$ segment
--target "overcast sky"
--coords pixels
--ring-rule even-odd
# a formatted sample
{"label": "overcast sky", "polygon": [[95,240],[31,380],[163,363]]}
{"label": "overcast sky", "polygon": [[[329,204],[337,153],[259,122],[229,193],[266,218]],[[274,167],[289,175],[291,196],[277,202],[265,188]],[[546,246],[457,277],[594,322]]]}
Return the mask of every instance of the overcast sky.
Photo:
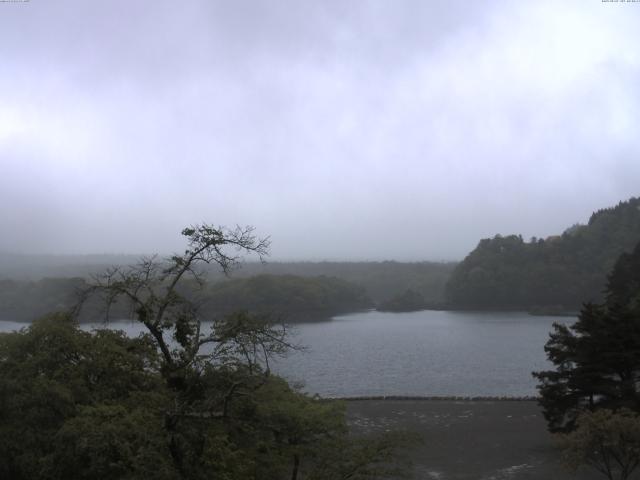
{"label": "overcast sky", "polygon": [[640,3],[605,3],[600,0],[559,1],[298,1],[33,0],[23,3],[0,3],[0,251],[31,253],[123,253],[168,252],[182,248],[179,230],[193,223],[253,224],[260,234],[272,236],[272,259],[434,260],[461,259],[483,238],[499,233],[544,236],[559,233],[574,223],[587,221],[592,211],[640,194]]}

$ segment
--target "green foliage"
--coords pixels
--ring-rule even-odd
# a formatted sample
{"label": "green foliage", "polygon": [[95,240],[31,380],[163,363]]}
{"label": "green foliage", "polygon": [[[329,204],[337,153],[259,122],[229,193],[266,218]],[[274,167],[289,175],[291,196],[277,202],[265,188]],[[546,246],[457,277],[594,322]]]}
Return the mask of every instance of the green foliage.
{"label": "green foliage", "polygon": [[[362,478],[379,478],[372,466],[382,459],[385,468],[394,465],[393,453],[400,444],[374,448],[349,436],[342,405],[303,395],[269,372],[269,359],[293,347],[286,339],[286,329],[272,324],[263,317],[240,311],[215,320],[209,332],[202,331],[201,312],[192,298],[184,294],[184,282],[191,281],[204,289],[205,283],[200,264],[215,263],[226,273],[236,266],[236,256],[227,249],[266,254],[266,240],[256,240],[250,228],[231,230],[203,225],[183,230],[188,246],[184,253],[159,262],[152,256],[131,267],[110,269],[83,293],[83,301],[97,295],[110,306],[118,300],[126,304],[149,333],[133,340],[118,332],[103,329],[90,333],[82,331],[70,315],[56,315],[40,320],[20,332],[0,335],[0,478],[23,479],[205,479],[252,480]],[[324,465],[332,465],[331,475],[324,475]],[[344,472],[349,474],[338,478],[332,472]],[[355,457],[342,456],[350,448]]]}
{"label": "green foliage", "polygon": [[0,281],[0,314],[2,318],[14,321],[31,321],[53,311],[58,311],[69,308],[77,302],[77,291],[88,286],[83,278],[45,278],[35,282],[19,281],[5,279]]}
{"label": "green foliage", "polygon": [[356,437],[341,437],[325,444],[321,455],[317,458],[312,471],[306,472],[308,480],[369,480],[378,478],[385,479],[392,479],[408,478],[412,477],[411,463],[407,453],[423,440],[413,432],[392,431],[381,434],[372,434]]}
{"label": "green foliage", "polygon": [[[281,276],[286,275],[309,278],[326,277],[338,278],[361,287],[374,302],[383,302],[410,289],[420,293],[429,303],[442,302],[444,295],[444,287],[457,263],[451,262],[397,262],[393,261],[373,262],[273,262],[265,263],[246,261],[240,270],[234,272],[234,278],[245,278],[263,275]],[[41,256],[33,257],[4,254],[0,253],[0,316],[17,320],[32,320],[54,308],[67,305],[73,298],[45,299],[46,288],[41,281],[25,281],[24,278],[41,279],[52,282],[69,282],[74,278],[81,283],[109,265],[125,265],[135,262],[138,258],[127,256],[67,256],[61,257]],[[206,271],[212,282],[227,278],[212,267]],[[71,284],[64,295],[72,295],[75,288]]]}
{"label": "green foliage", "polygon": [[507,309],[531,309],[576,311],[584,301],[601,302],[607,274],[620,254],[630,251],[640,239],[640,198],[632,198],[615,207],[598,211],[591,216],[588,225],[573,225],[560,236],[526,242],[519,235],[496,236],[492,239],[481,240],[477,247],[455,269],[446,287],[446,297],[451,306],[459,308]]}
{"label": "green foliage", "polygon": [[[123,422],[122,431],[139,437],[138,445],[127,445],[129,460],[136,456],[135,467],[154,469],[154,459],[145,464],[143,448],[148,448],[152,438],[161,439],[161,408],[167,405],[168,396],[158,369],[159,363],[155,347],[148,337],[129,339],[123,333],[105,330],[92,334],[81,331],[67,316],[56,315],[40,320],[18,333],[0,334],[0,462],[0,478],[24,479],[53,478],[109,478],[98,475],[83,476],[79,465],[101,469],[107,468],[93,464],[97,454],[121,464],[120,454],[114,451],[112,455],[102,452],[98,439],[106,446],[110,429],[121,428],[116,424],[89,420],[110,411],[110,418]],[[75,431],[80,439],[82,430],[87,437],[73,449],[68,442],[70,433]],[[136,432],[128,431],[126,416],[136,416]],[[70,461],[74,466],[74,474],[70,475],[66,466]],[[156,408],[155,418],[150,418],[147,410]],[[162,442],[155,444],[158,454],[162,455]]]}
{"label": "green foliage", "polygon": [[442,302],[444,295],[444,287],[456,264],[441,262],[405,262],[383,261],[381,262],[271,262],[267,264],[249,263],[244,264],[242,270],[238,272],[238,276],[247,277],[266,274],[273,275],[293,275],[299,277],[334,277],[362,287],[367,297],[371,298],[374,302],[379,303],[401,294],[408,289],[418,292],[429,302]]}
{"label": "green foliage", "polygon": [[640,415],[627,409],[622,409],[616,412],[606,409],[593,412],[584,412],[578,417],[576,429],[568,434],[561,434],[557,436],[558,444],[563,450],[564,463],[575,472],[580,466],[585,465],[592,467],[611,480],[619,479],[624,480],[628,479],[640,463]]}
{"label": "green foliage", "polygon": [[169,452],[164,440],[160,411],[152,408],[148,403],[137,406],[99,404],[79,408],[76,416],[67,419],[53,437],[53,451],[44,463],[42,472],[45,477],[82,479],[119,478],[171,479],[176,477],[176,473],[169,460]]}
{"label": "green foliage", "polygon": [[[192,297],[210,317],[239,309],[248,309],[254,312],[268,312],[283,316],[290,322],[311,320],[370,308],[373,302],[380,304],[411,290],[422,296],[429,305],[442,304],[445,284],[456,264],[428,262],[404,263],[387,261],[383,262],[279,262],[264,264],[257,262],[245,262],[241,270],[234,272],[234,279],[230,281],[224,275],[211,268],[204,268],[212,283],[203,292],[197,282],[185,282],[180,293]],[[47,275],[57,276],[36,281],[0,280],[0,317],[16,321],[31,321],[51,311],[69,309],[76,303],[76,291],[86,289],[89,285],[85,279],[105,268],[103,264],[95,263],[86,265],[64,265],[46,270]],[[101,320],[105,317],[104,303],[94,298],[85,303],[80,318],[81,322]],[[111,305],[111,318],[129,318],[132,312],[121,302]],[[3,264],[0,254],[0,271],[6,274],[19,275],[18,265]],[[114,263],[132,261],[129,257],[113,257]],[[68,260],[55,259],[59,261],[78,262],[83,259],[69,256]],[[92,260],[106,262],[112,257],[100,258]],[[26,262],[35,260],[21,257],[19,261]],[[252,302],[251,309],[244,299]],[[35,271],[35,277],[43,273]],[[71,275],[75,278],[62,278]]]}
{"label": "green foliage", "polygon": [[[229,279],[209,284],[204,289],[198,282],[191,279],[182,282],[177,292],[188,300],[199,304],[200,315],[208,318],[221,317],[238,310],[246,310],[256,314],[267,314],[285,319],[289,322],[319,319],[370,308],[372,303],[365,293],[363,288],[347,281],[332,277],[302,277],[290,275],[260,275],[247,278]],[[77,303],[77,292],[89,288],[89,283],[80,278],[68,279],[46,279],[36,282],[19,282],[8,280],[0,282],[0,316],[16,321],[31,320],[51,311],[70,309]],[[83,307],[81,321],[103,320],[105,313],[100,298],[89,298]],[[130,318],[133,314],[124,301],[111,304],[109,313],[112,318]],[[188,333],[188,325],[182,322],[180,336]],[[179,265],[184,259],[173,257]]]}
{"label": "green foliage", "polygon": [[[188,369],[182,389],[177,390],[168,382],[162,367],[162,360],[149,336],[131,339],[120,332],[105,330],[85,332],[66,316],[54,315],[40,320],[18,333],[0,334],[0,478],[23,479],[91,479],[114,478],[143,479],[195,479],[262,480],[290,478],[295,467],[298,479],[376,478],[392,469],[403,469],[404,462],[394,454],[410,443],[406,437],[353,438],[349,435],[342,403],[310,397],[294,390],[283,380],[245,362],[231,362],[232,355],[216,364],[208,362]],[[254,327],[245,314],[242,326],[232,320],[225,334],[239,346]]]}
{"label": "green foliage", "polygon": [[639,291],[640,269],[634,268],[640,260],[640,242],[631,254],[625,254],[620,257],[609,278],[606,302],[600,305],[588,304],[584,306],[576,323],[570,327],[556,324],[545,347],[549,359],[555,366],[554,370],[533,373],[539,380],[540,401],[551,431],[569,431],[575,428],[577,416],[586,408],[593,410],[601,408],[617,409],[624,407],[640,412],[640,396],[636,390],[640,376],[640,309],[637,302]]}
{"label": "green foliage", "polygon": [[399,312],[407,312],[421,310],[427,308],[427,303],[422,295],[408,288],[404,293],[393,298],[388,301],[381,303],[376,309],[380,311]]}
{"label": "green foliage", "polygon": [[372,307],[371,301],[366,295],[363,288],[341,279],[321,276],[317,277],[302,277],[290,275],[260,275],[253,277],[228,280],[211,284],[202,295],[203,303],[203,310],[211,315],[218,314],[226,314],[241,309],[260,314],[268,314],[274,317],[280,317],[292,322],[317,318],[327,318],[333,315],[361,310]]}

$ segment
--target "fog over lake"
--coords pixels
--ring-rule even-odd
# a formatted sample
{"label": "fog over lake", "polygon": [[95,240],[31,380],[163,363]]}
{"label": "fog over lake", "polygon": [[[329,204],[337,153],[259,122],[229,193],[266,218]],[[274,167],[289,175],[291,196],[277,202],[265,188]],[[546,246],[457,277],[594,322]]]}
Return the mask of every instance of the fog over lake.
{"label": "fog over lake", "polygon": [[[549,367],[543,348],[554,322],[573,323],[576,319],[545,316],[531,316],[525,313],[503,312],[456,312],[424,311],[408,313],[386,313],[372,311],[341,316],[325,322],[299,324],[292,327],[292,337],[297,344],[306,347],[304,352],[295,352],[275,364],[274,370],[292,382],[303,382],[306,392],[332,397],[395,395],[430,396],[523,396],[536,395],[535,384],[530,372]],[[127,322],[111,323],[113,328],[122,329],[133,335],[145,330],[140,324]],[[5,331],[25,326],[14,322],[0,322],[0,330]]]}

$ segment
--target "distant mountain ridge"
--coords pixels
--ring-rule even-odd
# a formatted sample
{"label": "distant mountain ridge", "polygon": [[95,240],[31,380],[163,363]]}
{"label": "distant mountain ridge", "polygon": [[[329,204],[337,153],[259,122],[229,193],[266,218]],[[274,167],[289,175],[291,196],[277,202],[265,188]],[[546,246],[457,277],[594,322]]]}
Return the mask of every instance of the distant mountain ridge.
{"label": "distant mountain ridge", "polygon": [[632,198],[615,206],[598,210],[592,214],[587,225],[576,224],[566,229],[562,235],[524,241],[521,235],[496,236],[490,239],[482,239],[478,245],[454,270],[445,288],[445,297],[449,308],[474,309],[520,309],[544,311],[576,311],[585,301],[601,302],[607,276],[619,256],[623,253],[631,251],[640,240],[640,198]]}

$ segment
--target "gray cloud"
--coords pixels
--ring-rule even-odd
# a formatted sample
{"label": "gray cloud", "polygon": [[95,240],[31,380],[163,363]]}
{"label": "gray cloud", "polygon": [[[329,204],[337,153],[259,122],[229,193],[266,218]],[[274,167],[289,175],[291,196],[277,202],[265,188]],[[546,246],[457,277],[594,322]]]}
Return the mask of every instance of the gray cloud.
{"label": "gray cloud", "polygon": [[0,217],[4,226],[0,250],[35,252],[142,252],[180,249],[177,231],[189,223],[251,224],[272,237],[274,258],[352,259],[460,259],[482,237],[508,232],[542,236],[556,233],[576,221],[586,221],[591,211],[639,194],[640,59],[637,52],[640,5],[593,2],[397,2],[139,1],[82,2],[33,0],[26,4],[0,4]]}

